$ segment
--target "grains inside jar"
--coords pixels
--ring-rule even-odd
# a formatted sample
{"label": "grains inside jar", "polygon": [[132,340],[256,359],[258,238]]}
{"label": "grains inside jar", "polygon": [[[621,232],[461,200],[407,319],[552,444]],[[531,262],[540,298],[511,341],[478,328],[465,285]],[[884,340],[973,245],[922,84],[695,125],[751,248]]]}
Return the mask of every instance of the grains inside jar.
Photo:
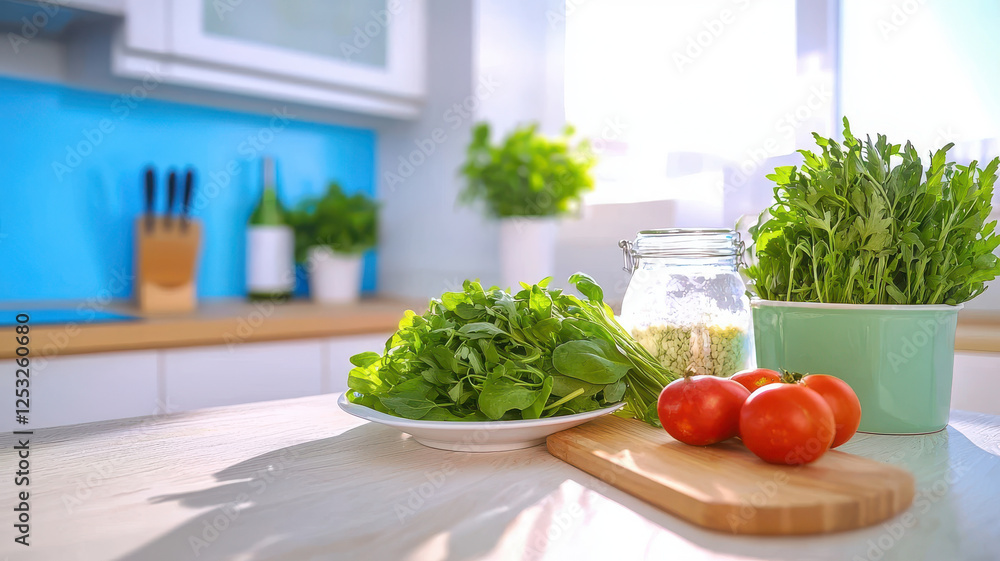
{"label": "grains inside jar", "polygon": [[684,372],[691,371],[697,374],[708,374],[718,376],[728,376],[746,367],[750,349],[750,336],[747,330],[739,326],[730,326],[698,324],[676,325],[665,323],[633,328],[631,335],[666,367],[675,372]]}

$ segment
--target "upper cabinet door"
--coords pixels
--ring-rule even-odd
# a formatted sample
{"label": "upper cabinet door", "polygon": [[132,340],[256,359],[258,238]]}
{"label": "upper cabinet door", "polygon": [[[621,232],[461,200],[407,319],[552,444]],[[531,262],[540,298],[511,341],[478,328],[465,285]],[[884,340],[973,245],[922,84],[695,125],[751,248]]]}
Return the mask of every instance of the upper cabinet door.
{"label": "upper cabinet door", "polygon": [[412,118],[418,115],[425,91],[425,0],[125,0],[125,28],[113,46],[112,65],[117,74],[138,77],[153,71],[168,82],[276,99],[283,99],[393,117]]}
{"label": "upper cabinet door", "polygon": [[172,0],[171,51],[180,56],[314,82],[337,84],[404,97],[420,97],[423,92],[423,74],[424,6],[421,0]]}

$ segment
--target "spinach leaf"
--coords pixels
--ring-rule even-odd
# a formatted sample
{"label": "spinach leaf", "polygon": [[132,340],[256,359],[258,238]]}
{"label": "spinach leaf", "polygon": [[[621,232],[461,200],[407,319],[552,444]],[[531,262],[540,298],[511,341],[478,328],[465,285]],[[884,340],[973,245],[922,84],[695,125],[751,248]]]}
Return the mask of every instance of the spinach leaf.
{"label": "spinach leaf", "polygon": [[434,368],[430,368],[421,372],[421,374],[425,380],[435,385],[444,386],[454,383],[456,381],[453,372],[449,370],[443,370]]}
{"label": "spinach leaf", "polygon": [[606,351],[594,341],[586,340],[568,341],[560,345],[554,350],[552,358],[553,366],[561,374],[595,384],[611,384],[622,378],[631,367],[630,363],[615,362],[607,356]]}
{"label": "spinach leaf", "polygon": [[577,289],[592,302],[603,302],[603,291],[593,278],[583,273],[576,273],[570,277],[569,282],[574,284]]}
{"label": "spinach leaf", "polygon": [[594,395],[600,392],[605,386],[597,384],[592,384],[579,379],[561,375],[555,375],[551,377],[553,381],[552,395],[559,397],[567,396],[582,389],[582,395]]}
{"label": "spinach leaf", "polygon": [[624,395],[627,387],[624,379],[621,379],[616,382],[605,387],[604,392],[604,399],[607,401],[612,403],[620,401]]}
{"label": "spinach leaf", "polygon": [[506,332],[490,322],[476,322],[464,325],[457,331],[470,339],[475,339],[484,337],[489,338],[499,335],[505,335]]}
{"label": "spinach leaf", "polygon": [[532,404],[523,410],[523,418],[528,419],[535,419],[539,418],[551,394],[553,385],[553,377],[550,376],[545,378],[539,390],[535,399]]}
{"label": "spinach leaf", "polygon": [[527,388],[504,376],[504,368],[501,366],[487,377],[478,400],[479,408],[489,419],[498,420],[507,412],[512,409],[523,410],[531,407],[542,391]]}

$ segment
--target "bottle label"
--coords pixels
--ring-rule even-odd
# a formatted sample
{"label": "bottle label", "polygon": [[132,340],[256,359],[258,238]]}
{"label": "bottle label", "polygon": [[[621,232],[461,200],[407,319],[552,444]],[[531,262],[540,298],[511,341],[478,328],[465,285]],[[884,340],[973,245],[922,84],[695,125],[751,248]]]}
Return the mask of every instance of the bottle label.
{"label": "bottle label", "polygon": [[247,289],[249,293],[284,293],[293,291],[295,282],[294,263],[294,232],[289,226],[252,226],[248,227],[247,252]]}

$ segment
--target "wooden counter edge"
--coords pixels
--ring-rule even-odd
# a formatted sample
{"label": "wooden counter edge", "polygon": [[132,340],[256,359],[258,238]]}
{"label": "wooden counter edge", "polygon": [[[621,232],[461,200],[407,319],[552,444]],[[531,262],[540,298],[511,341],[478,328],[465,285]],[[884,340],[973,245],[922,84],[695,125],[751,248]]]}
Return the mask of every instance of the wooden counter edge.
{"label": "wooden counter edge", "polygon": [[955,349],[960,352],[1000,352],[1000,322],[993,324],[964,322],[960,319],[956,332]]}
{"label": "wooden counter edge", "polygon": [[[249,304],[233,305],[236,313],[226,314],[217,309],[178,317],[150,317],[128,322],[30,326],[29,346],[31,358],[111,352],[179,348],[346,336],[394,332],[405,311],[414,307],[403,302],[381,300],[331,308],[298,303],[286,308],[279,306],[271,317],[260,316]],[[16,358],[17,342],[12,328],[0,330],[0,359]]]}
{"label": "wooden counter edge", "polygon": [[[405,310],[419,308],[412,302],[376,300],[332,308],[299,303],[277,308],[274,316],[255,321],[253,304],[231,303],[234,313],[228,314],[222,309],[209,307],[208,312],[176,317],[152,317],[135,322],[107,323],[30,327],[30,351],[32,356],[57,356],[122,351],[146,350],[234,344],[384,333],[394,332]],[[960,352],[1000,352],[1000,313],[960,314],[954,348]],[[4,329],[0,341],[0,359],[15,358],[17,345],[12,329]]]}

